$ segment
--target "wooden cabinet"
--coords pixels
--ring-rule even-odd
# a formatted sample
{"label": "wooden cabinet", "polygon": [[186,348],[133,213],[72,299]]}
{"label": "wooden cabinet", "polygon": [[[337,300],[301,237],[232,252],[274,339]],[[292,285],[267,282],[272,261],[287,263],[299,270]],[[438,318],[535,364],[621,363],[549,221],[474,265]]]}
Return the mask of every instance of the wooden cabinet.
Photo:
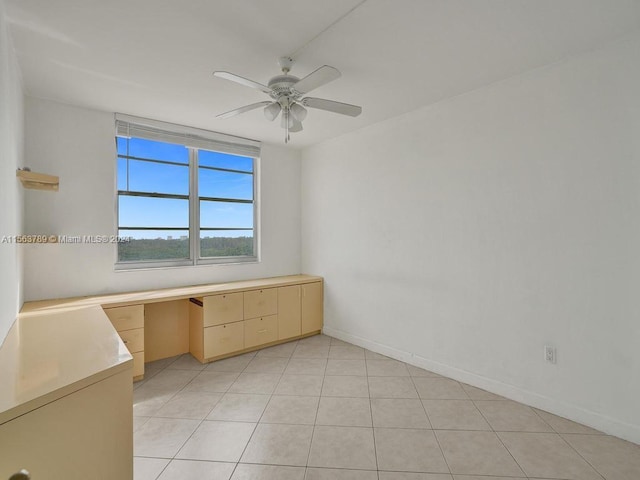
{"label": "wooden cabinet", "polygon": [[[319,333],[322,328],[322,281],[292,283],[279,286],[275,278],[271,288],[249,288],[245,290],[191,298],[189,308],[189,351],[195,358],[204,363],[311,334]],[[259,283],[268,283],[267,279]]]}
{"label": "wooden cabinet", "polygon": [[282,340],[292,338],[301,335],[301,285],[293,285],[278,288],[278,339]]}
{"label": "wooden cabinet", "polygon": [[323,321],[323,289],[322,282],[314,282],[301,285],[302,292],[301,327],[303,335],[314,332],[318,332],[322,329]]}
{"label": "wooden cabinet", "polygon": [[131,368],[127,369],[64,396],[0,425],[0,478],[7,479],[22,468],[26,468],[31,474],[33,479],[64,480],[132,480],[133,476],[133,405],[131,378]]}
{"label": "wooden cabinet", "polygon": [[244,347],[249,348],[270,343],[278,340],[278,315],[272,315],[270,316],[262,317],[246,320],[244,323],[245,340]]}
{"label": "wooden cabinet", "polygon": [[144,373],[144,305],[132,305],[122,307],[104,308],[104,311],[108,317],[134,359],[133,374],[133,380],[135,381],[143,379]]}
{"label": "wooden cabinet", "polygon": [[144,352],[144,328],[138,328],[130,330],[120,331],[119,334],[130,353]]}
{"label": "wooden cabinet", "polygon": [[104,310],[113,325],[117,331],[121,331],[144,327],[144,305],[140,304],[141,305],[135,305],[111,308],[105,308]]}
{"label": "wooden cabinet", "polygon": [[208,327],[204,329],[203,345],[204,347],[204,357],[207,358],[222,356],[233,352],[243,350],[244,346],[244,322],[237,322],[223,325]]}
{"label": "wooden cabinet", "polygon": [[244,300],[244,318],[247,319],[271,315],[277,314],[278,306],[277,289],[274,288],[264,289],[243,292]]}
{"label": "wooden cabinet", "polygon": [[206,327],[235,322],[243,320],[243,292],[206,296],[203,299],[204,326]]}

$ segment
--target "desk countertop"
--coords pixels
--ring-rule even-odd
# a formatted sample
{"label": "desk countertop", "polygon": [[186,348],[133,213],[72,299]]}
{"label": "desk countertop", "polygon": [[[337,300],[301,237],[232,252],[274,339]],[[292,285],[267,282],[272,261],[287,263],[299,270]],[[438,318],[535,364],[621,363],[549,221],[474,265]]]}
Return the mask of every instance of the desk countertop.
{"label": "desk countertop", "polygon": [[20,315],[10,330],[0,349],[0,424],[8,421],[71,393],[131,367],[132,358],[106,315],[99,306],[61,309],[44,315]]}
{"label": "desk countertop", "polygon": [[265,288],[272,288],[282,286],[322,281],[322,277],[307,275],[291,275],[251,280],[161,289],[133,292],[49,300],[35,301],[25,303],[21,311],[21,317],[25,314],[49,313],[53,310],[61,308],[93,306],[114,307],[128,305],[161,302],[221,293],[231,293],[237,291]]}

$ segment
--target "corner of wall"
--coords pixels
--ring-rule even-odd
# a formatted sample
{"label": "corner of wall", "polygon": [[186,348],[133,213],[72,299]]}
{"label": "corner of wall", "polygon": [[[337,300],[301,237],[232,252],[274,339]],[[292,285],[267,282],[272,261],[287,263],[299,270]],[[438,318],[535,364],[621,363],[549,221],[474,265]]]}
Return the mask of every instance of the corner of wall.
{"label": "corner of wall", "polygon": [[23,301],[23,251],[15,242],[14,236],[22,233],[24,205],[24,195],[20,184],[15,174],[16,169],[23,166],[24,138],[24,100],[21,75],[6,20],[4,0],[0,0],[0,106],[0,156],[3,160],[0,165],[0,263],[3,274],[0,280],[0,345],[4,340],[7,333],[14,322]]}

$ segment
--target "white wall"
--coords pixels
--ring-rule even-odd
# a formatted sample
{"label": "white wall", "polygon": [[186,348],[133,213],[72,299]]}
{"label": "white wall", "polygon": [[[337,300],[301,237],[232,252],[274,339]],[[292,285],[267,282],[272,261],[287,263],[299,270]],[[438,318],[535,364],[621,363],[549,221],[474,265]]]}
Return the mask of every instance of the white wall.
{"label": "white wall", "polygon": [[[440,103],[309,148],[303,152],[302,181],[303,270],[325,276],[325,324],[327,333],[577,420],[640,443],[640,254],[640,35],[613,45]],[[542,351],[547,344],[558,347],[558,365],[545,364]]]}
{"label": "white wall", "polygon": [[[0,239],[22,233],[23,192],[15,172],[17,168],[23,166],[23,98],[20,72],[6,24],[4,0],[0,0]],[[22,304],[22,247],[12,243],[0,243],[0,346],[6,336],[7,332],[13,323]]]}
{"label": "white wall", "polygon": [[[25,298],[29,300],[219,282],[300,273],[300,156],[298,152],[267,145],[263,147],[261,162],[261,207],[262,217],[261,242],[262,261],[256,264],[186,267],[158,270],[114,271],[115,245],[83,244],[31,245],[26,248],[25,263]],[[25,118],[27,143],[25,154],[31,168],[60,176],[60,188],[58,193],[43,192],[39,195],[27,196],[25,204],[25,231],[32,234],[81,235],[115,235],[115,150],[113,114],[74,107],[26,96]]]}

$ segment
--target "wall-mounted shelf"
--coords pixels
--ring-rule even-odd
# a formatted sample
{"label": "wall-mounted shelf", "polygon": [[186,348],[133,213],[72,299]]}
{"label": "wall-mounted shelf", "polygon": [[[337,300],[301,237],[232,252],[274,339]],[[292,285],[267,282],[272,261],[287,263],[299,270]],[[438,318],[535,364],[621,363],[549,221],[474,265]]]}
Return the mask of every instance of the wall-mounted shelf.
{"label": "wall-mounted shelf", "polygon": [[17,170],[16,174],[22,183],[24,188],[53,191],[58,191],[59,187],[59,177],[51,175],[38,173],[25,170]]}

